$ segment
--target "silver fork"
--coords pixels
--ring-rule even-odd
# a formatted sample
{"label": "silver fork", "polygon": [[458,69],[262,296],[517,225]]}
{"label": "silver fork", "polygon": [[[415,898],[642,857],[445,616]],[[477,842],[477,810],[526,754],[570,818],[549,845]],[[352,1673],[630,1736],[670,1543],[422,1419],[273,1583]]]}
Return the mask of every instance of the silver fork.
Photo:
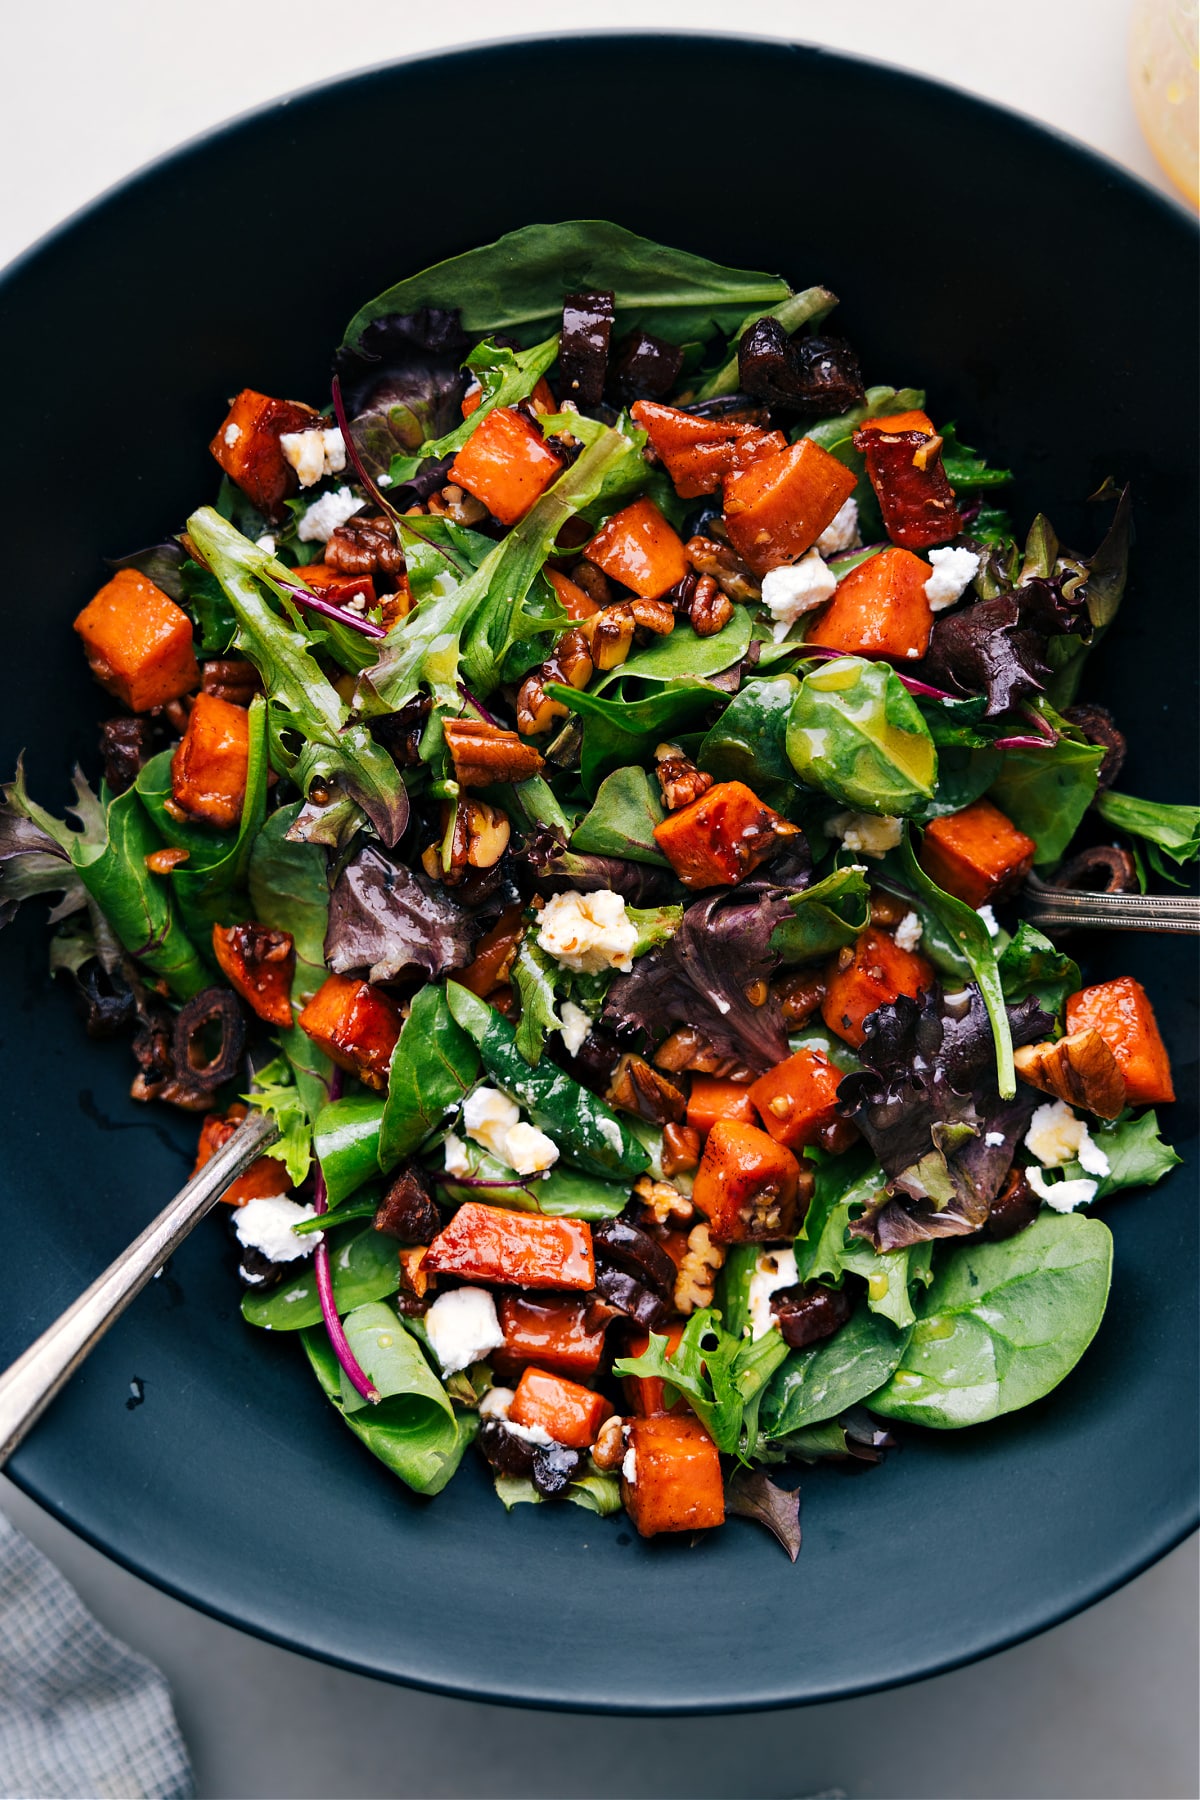
{"label": "silver fork", "polygon": [[1200,934],[1200,895],[1150,895],[1096,892],[1072,889],[1057,889],[1030,875],[1021,892],[1023,914],[1033,926],[1052,928],[1089,928],[1132,931]]}

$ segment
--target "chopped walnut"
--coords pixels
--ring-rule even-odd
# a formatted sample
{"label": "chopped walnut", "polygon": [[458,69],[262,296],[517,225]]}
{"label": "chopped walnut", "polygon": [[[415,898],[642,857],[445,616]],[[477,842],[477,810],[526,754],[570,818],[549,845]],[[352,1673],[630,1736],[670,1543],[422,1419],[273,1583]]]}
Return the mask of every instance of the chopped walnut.
{"label": "chopped walnut", "polygon": [[659,1181],[650,1176],[642,1176],[633,1188],[634,1194],[653,1214],[656,1223],[665,1226],[675,1223],[687,1223],[695,1217],[695,1210],[691,1200],[668,1181]]}
{"label": "chopped walnut", "polygon": [[724,1263],[726,1250],[712,1242],[707,1222],[695,1225],[688,1236],[686,1253],[677,1274],[674,1292],[674,1305],[679,1313],[686,1315],[712,1304],[716,1277]]}
{"label": "chopped walnut", "polygon": [[695,536],[685,544],[685,556],[698,576],[709,576],[731,600],[747,603],[761,601],[761,585],[731,547],[704,536]]}
{"label": "chopped walnut", "polygon": [[202,668],[201,691],[205,694],[248,708],[251,701],[263,688],[259,673],[250,662],[237,656],[206,661]]}
{"label": "chopped walnut", "polygon": [[668,811],[678,810],[699,798],[713,785],[714,776],[698,769],[694,762],[673,745],[664,745],[659,748],[656,772],[664,805]]}
{"label": "chopped walnut", "polygon": [[610,1471],[620,1466],[625,1454],[625,1448],[623,1439],[624,1421],[619,1415],[613,1415],[608,1418],[601,1427],[591,1451],[592,1458],[598,1468]]}
{"label": "chopped walnut", "polygon": [[1013,1054],[1018,1075],[1030,1085],[1072,1106],[1080,1107],[1105,1120],[1117,1117],[1126,1103],[1126,1081],[1110,1046],[1096,1030],[1087,1028],[1058,1040],[1019,1048]]}
{"label": "chopped walnut", "polygon": [[659,1124],[683,1122],[686,1104],[683,1092],[642,1057],[632,1054],[621,1055],[613,1073],[607,1095],[610,1104],[637,1117]]}
{"label": "chopped walnut", "polygon": [[819,1010],[825,997],[827,985],[824,974],[797,972],[783,977],[774,984],[773,993],[780,1007],[782,1022],[787,1030],[794,1031],[806,1025]]}
{"label": "chopped walnut", "polygon": [[327,566],[345,575],[360,576],[379,574],[398,576],[404,573],[405,563],[390,521],[382,514],[369,517],[355,515],[333,531],[325,547],[324,560]]}
{"label": "chopped walnut", "polygon": [[590,597],[598,608],[603,608],[610,604],[612,597],[612,588],[607,576],[596,565],[582,559],[570,572],[570,579]]}
{"label": "chopped walnut", "polygon": [[734,616],[734,604],[711,576],[705,575],[699,579],[687,602],[687,616],[696,634],[701,637],[714,635],[724,628]]}
{"label": "chopped walnut", "polygon": [[670,1072],[689,1071],[714,1075],[734,1081],[751,1081],[754,1073],[734,1057],[719,1054],[696,1028],[684,1025],[669,1034],[653,1055],[654,1064]]}
{"label": "chopped walnut", "polygon": [[464,787],[491,785],[496,782],[519,782],[539,774],[543,766],[543,757],[535,748],[522,743],[516,732],[480,720],[459,719],[444,722],[444,736],[453,762],[455,778]]}

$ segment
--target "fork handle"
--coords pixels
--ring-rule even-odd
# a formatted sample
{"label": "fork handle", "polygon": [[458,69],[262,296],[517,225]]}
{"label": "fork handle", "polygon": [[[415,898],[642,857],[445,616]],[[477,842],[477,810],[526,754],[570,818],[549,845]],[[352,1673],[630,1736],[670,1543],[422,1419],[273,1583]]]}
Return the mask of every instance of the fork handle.
{"label": "fork handle", "polygon": [[122,1311],[148,1283],[229,1186],[279,1135],[274,1119],[265,1112],[253,1112],[218,1151],[92,1285],[0,1376],[0,1464],[1,1468],[46,1407]]}

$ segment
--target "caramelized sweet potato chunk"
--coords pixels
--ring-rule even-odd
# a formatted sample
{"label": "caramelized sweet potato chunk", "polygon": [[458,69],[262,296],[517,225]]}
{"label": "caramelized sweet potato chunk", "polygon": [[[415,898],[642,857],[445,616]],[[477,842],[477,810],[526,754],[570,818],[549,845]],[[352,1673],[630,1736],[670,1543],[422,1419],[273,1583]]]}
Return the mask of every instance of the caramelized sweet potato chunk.
{"label": "caramelized sweet potato chunk", "polygon": [[916,996],[933,985],[933,970],[926,958],[900,948],[889,934],[869,927],[857,938],[852,959],[845,968],[830,964],[821,1014],[827,1027],[856,1049],[864,1040],[863,1020],[885,1003],[894,1002],[901,993]]}
{"label": "caramelized sweet potato chunk", "polygon": [[426,1265],[431,1272],[456,1274],[470,1281],[496,1282],[520,1287],[577,1290],[592,1290],[596,1278],[590,1226],[582,1221],[517,1213],[469,1201],[461,1206],[430,1247]]}
{"label": "caramelized sweet potato chunk", "polygon": [[758,799],[751,789],[738,780],[717,783],[698,799],[668,816],[654,828],[654,837],[680,880],[688,887],[701,889],[716,885],[732,885],[772,855],[782,839],[796,835],[800,830]]}
{"label": "caramelized sweet potato chunk", "polygon": [[184,734],[171,760],[173,802],[188,814],[220,828],[230,828],[239,822],[245,795],[249,754],[249,715],[245,708],[205,693],[198,694],[193,705]]}
{"label": "caramelized sweet potato chunk", "polygon": [[320,414],[302,403],[274,399],[250,389],[241,390],[208,448],[222,469],[233,480],[264,515],[278,518],[284,499],[297,488],[297,477],[287,461],[280,443],[281,435],[315,428],[320,422]]}
{"label": "caramelized sweet potato chunk", "polygon": [[810,439],[804,438],[782,450],[756,457],[746,468],[727,477],[724,483],[725,520],[731,543],[752,571],[761,577],[773,568],[796,560],[809,549],[852,493],[857,482],[853,472]]}
{"label": "caramelized sweet potato chunk", "polygon": [[[283,1161],[265,1154],[255,1160],[246,1171],[225,1190],[221,1197],[222,1203],[240,1207],[252,1199],[288,1195],[293,1191]],[[248,1109],[244,1103],[236,1102],[224,1115],[212,1113],[206,1115],[201,1126],[196,1159],[191,1174],[196,1175],[226,1142],[247,1115]]]}
{"label": "caramelized sweet potato chunk", "polygon": [[1132,1105],[1166,1103],[1175,1099],[1170,1062],[1150,1000],[1139,982],[1131,977],[1122,977],[1084,989],[1069,997],[1066,1006],[1067,1032],[1074,1034],[1090,1028],[1096,1031],[1110,1047],[1125,1078],[1127,1102]]}
{"label": "caramelized sweet potato chunk", "polygon": [[477,942],[472,962],[455,974],[455,980],[485,1000],[498,987],[509,980],[525,929],[523,921],[524,908],[519,902],[505,908],[496,921]]}
{"label": "caramelized sweet potato chunk", "polygon": [[337,1064],[376,1091],[386,1091],[391,1057],[403,1022],[397,1003],[379,989],[353,976],[330,974],[299,1015],[299,1027]]}
{"label": "caramelized sweet potato chunk", "polygon": [[974,908],[1013,890],[1030,871],[1036,850],[1036,842],[1020,831],[990,800],[980,799],[961,811],[935,819],[925,829],[919,860],[929,877],[945,890]]}
{"label": "caramelized sweet potato chunk", "polygon": [[802,1049],[761,1076],[749,1090],[749,1095],[768,1133],[777,1141],[794,1150],[816,1143],[822,1131],[837,1118],[837,1088],[842,1075],[820,1050]]}
{"label": "caramelized sweet potato chunk", "polygon": [[730,1120],[751,1125],[758,1123],[749,1088],[746,1084],[703,1074],[693,1074],[686,1112],[686,1123],[696,1130],[707,1134],[719,1120]]}
{"label": "caramelized sweet potato chunk", "polygon": [[831,602],[812,629],[811,640],[822,645],[872,659],[883,657],[901,661],[922,658],[928,647],[933,618],[924,585],[931,573],[930,565],[906,549],[891,546],[860,564],[843,577]]}
{"label": "caramelized sweet potato chunk", "polygon": [[562,470],[562,460],[546,442],[540,430],[522,414],[509,407],[496,407],[486,416],[456,456],[447,478],[477,498],[502,525],[510,526],[519,521]]}
{"label": "caramelized sweet potato chunk", "polygon": [[579,1378],[595,1374],[600,1367],[605,1345],[605,1325],[588,1326],[589,1302],[572,1296],[509,1294],[499,1300],[498,1315],[506,1342],[491,1358],[497,1376],[513,1374],[531,1363]]}
{"label": "caramelized sweet potato chunk", "polygon": [[313,562],[305,565],[294,573],[308,587],[333,604],[345,608],[351,600],[362,599],[368,608],[375,606],[377,598],[373,579],[370,574],[347,574],[323,562]]}
{"label": "caramelized sweet potato chunk", "polygon": [[571,619],[578,622],[594,616],[601,610],[598,604],[582,587],[561,571],[546,566],[544,571],[553,588],[560,603]]}
{"label": "caramelized sweet potato chunk", "polygon": [[757,1127],[723,1119],[712,1127],[694,1183],[692,1199],[696,1207],[708,1219],[711,1240],[719,1245],[737,1242],[779,1242],[794,1236],[799,1224],[798,1205],[803,1178],[806,1199],[811,1190],[812,1174],[802,1168],[791,1151]]}
{"label": "caramelized sweet potato chunk", "polygon": [[611,578],[645,599],[658,599],[685,578],[690,569],[681,539],[651,500],[642,498],[612,516],[584,548],[583,556]]}
{"label": "caramelized sweet potato chunk", "polygon": [[660,402],[641,400],[632,405],[632,416],[646,431],[653,449],[665,466],[679,496],[687,499],[717,492],[726,476],[748,466],[759,455],[786,450],[788,442],[781,431],[766,432],[747,422],[728,419],[705,419]]}
{"label": "caramelized sweet potato chunk", "polygon": [[521,1376],[509,1413],[511,1422],[526,1427],[539,1427],[557,1442],[576,1449],[587,1449],[594,1443],[604,1421],[613,1415],[615,1409],[603,1395],[554,1373],[530,1367]]}
{"label": "caramelized sweet potato chunk", "polygon": [[213,952],[218,965],[236,992],[244,998],[259,1017],[280,1028],[289,1028],[293,1021],[290,994],[295,965],[294,941],[289,933],[247,922],[229,927],[214,925],[212,936]]}
{"label": "caramelized sweet potato chunk", "polygon": [[194,651],[191,621],[179,606],[144,576],[132,569],[121,569],[76,617],[73,627],[82,639],[91,670],[100,685],[135,712],[143,712],[182,696],[199,686],[200,674]]}
{"label": "caramelized sweet potato chunk", "polygon": [[646,1538],[660,1533],[709,1529],[725,1522],[724,1488],[718,1450],[699,1420],[693,1417],[634,1418],[628,1425],[629,1456],[623,1466],[621,1489],[624,1504],[639,1534]]}
{"label": "caramelized sweet potato chunk", "polygon": [[[643,1377],[626,1375],[622,1379],[622,1390],[631,1412],[640,1417],[689,1416],[689,1408],[686,1398],[677,1394],[669,1406],[665,1402],[664,1390],[666,1385],[662,1377],[652,1376]],[[628,1358],[639,1358],[650,1347],[650,1333],[641,1331],[632,1337],[625,1352]],[[666,1335],[668,1342],[668,1354],[673,1353],[678,1347],[685,1325],[683,1320],[669,1325],[656,1335]],[[686,1252],[686,1235],[678,1234],[681,1238]]]}

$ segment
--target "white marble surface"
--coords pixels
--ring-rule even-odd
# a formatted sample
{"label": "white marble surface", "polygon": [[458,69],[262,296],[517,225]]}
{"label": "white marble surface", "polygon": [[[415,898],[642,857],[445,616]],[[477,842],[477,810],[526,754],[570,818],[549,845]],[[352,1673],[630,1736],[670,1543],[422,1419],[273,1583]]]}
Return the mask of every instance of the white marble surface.
{"label": "white marble surface", "polygon": [[[148,1587],[84,1545],[0,1479],[0,1506],[55,1560],[109,1629],[159,1662],[171,1680],[203,1796],[597,1796],[798,1796],[836,1789],[853,1799],[1186,1799],[1200,1792],[1195,1743],[1197,1543],[1193,1542],[1077,1620],[985,1663],[893,1694],[775,1715],[695,1721],[596,1719],[520,1713],[406,1692],[312,1663],[222,1626]],[[596,0],[581,10],[557,0],[513,0],[500,11],[471,0],[449,9],[360,0],[348,11],[312,0],[63,0],[5,15],[5,105],[0,110],[0,161],[8,176],[0,219],[1,262],[132,169],[214,123],[290,89],[404,53],[528,32],[601,27],[743,28],[857,51],[943,78],[1054,124],[1165,187],[1137,131],[1126,87],[1126,0],[763,0],[748,14],[715,0]]]}

